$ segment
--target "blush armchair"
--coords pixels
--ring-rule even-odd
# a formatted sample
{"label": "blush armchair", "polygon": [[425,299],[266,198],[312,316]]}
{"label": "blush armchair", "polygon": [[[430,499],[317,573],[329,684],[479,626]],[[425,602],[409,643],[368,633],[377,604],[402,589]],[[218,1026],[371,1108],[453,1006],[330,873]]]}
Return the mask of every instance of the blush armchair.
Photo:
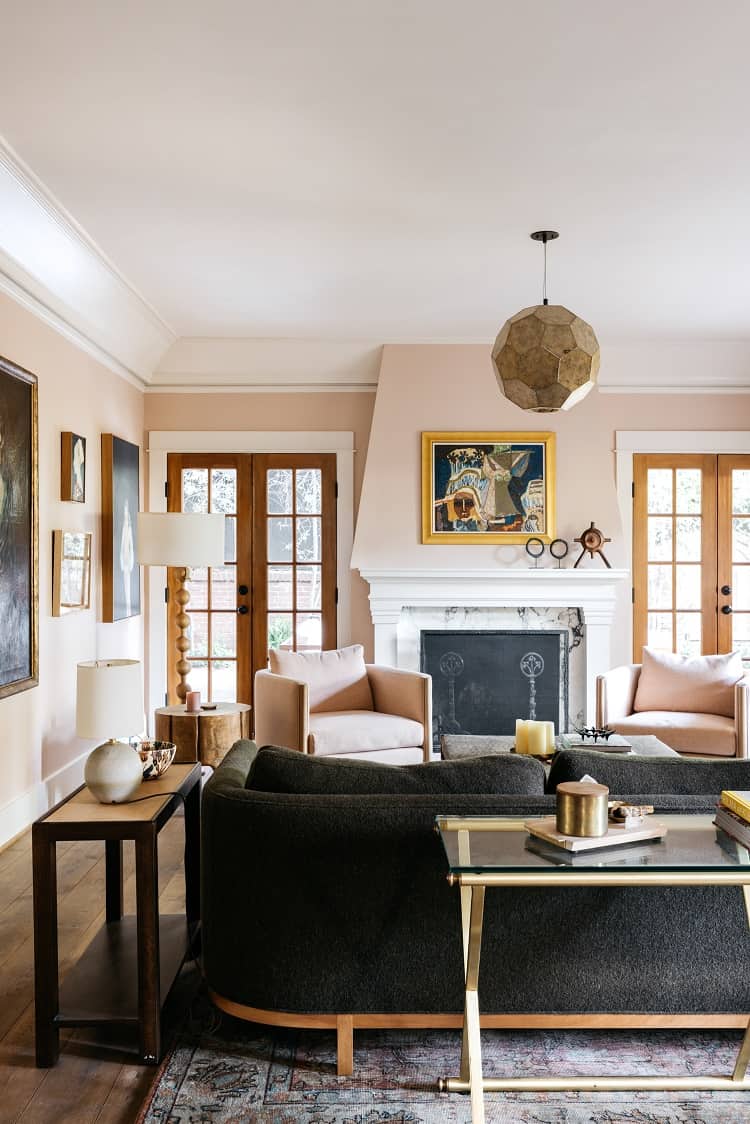
{"label": "blush armchair", "polygon": [[738,654],[685,658],[643,648],[643,663],[620,666],[597,678],[596,718],[599,726],[608,725],[623,736],[652,734],[681,754],[689,755],[750,758],[750,678],[743,676],[742,662]]}
{"label": "blush armchair", "polygon": [[270,669],[256,672],[254,697],[255,739],[260,746],[270,744],[317,755],[379,761],[395,764],[412,764],[429,760],[431,739],[431,676],[390,667],[365,664],[363,646],[354,646],[327,652],[302,653],[275,651],[270,652]]}

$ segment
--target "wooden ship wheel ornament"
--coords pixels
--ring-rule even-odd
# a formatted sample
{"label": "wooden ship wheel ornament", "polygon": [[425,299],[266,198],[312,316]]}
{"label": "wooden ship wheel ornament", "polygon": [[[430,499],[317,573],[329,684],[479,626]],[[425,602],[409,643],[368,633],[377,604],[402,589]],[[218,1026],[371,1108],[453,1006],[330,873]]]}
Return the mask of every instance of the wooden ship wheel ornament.
{"label": "wooden ship wheel ornament", "polygon": [[582,547],[581,553],[574,564],[574,569],[578,566],[587,551],[593,559],[595,553],[599,555],[607,568],[612,568],[603,551],[603,545],[612,541],[611,538],[605,537],[592,521],[588,529],[572,541],[579,543]]}

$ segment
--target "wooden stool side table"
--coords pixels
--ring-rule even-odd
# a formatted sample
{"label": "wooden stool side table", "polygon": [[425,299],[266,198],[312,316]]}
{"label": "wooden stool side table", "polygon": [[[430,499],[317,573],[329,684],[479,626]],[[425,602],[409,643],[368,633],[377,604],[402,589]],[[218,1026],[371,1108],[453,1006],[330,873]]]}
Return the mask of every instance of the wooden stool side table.
{"label": "wooden stool side table", "polygon": [[250,727],[251,705],[242,703],[217,703],[216,708],[192,713],[187,712],[184,704],[159,708],[155,712],[155,735],[157,740],[174,742],[177,747],[175,761],[181,763],[199,763],[216,768],[236,740],[250,737]]}

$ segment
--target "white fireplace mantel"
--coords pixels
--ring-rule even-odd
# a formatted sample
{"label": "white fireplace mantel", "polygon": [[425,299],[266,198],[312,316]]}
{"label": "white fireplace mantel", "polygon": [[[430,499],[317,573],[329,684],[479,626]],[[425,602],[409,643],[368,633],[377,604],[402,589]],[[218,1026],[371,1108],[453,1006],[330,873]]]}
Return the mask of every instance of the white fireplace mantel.
{"label": "white fireplace mantel", "polygon": [[370,585],[369,601],[374,630],[374,662],[398,666],[398,625],[404,608],[466,607],[483,608],[577,608],[581,610],[585,627],[586,649],[586,714],[588,722],[594,720],[596,676],[611,668],[610,636],[620,585],[630,578],[626,569],[518,568],[482,569],[362,569],[360,574]]}

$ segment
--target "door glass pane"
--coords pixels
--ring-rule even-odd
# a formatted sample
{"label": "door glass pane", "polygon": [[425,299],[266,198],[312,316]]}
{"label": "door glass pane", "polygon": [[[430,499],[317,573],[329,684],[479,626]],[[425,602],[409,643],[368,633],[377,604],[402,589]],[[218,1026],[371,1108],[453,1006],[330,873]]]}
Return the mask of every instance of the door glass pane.
{"label": "door glass pane", "polygon": [[750,562],[750,519],[738,518],[732,519],[732,556],[733,562]]}
{"label": "door glass pane", "polygon": [[320,650],[322,637],[321,614],[305,614],[299,613],[296,618],[296,642],[298,650]]}
{"label": "door glass pane", "polygon": [[702,605],[701,588],[701,567],[696,565],[677,565],[676,570],[676,608],[686,610],[701,610]]}
{"label": "door glass pane", "polygon": [[732,510],[734,514],[750,514],[750,469],[732,469]]}
{"label": "door glass pane", "polygon": [[211,656],[215,657],[230,656],[236,656],[236,631],[237,617],[236,613],[211,613]]}
{"label": "door glass pane", "polygon": [[291,610],[293,606],[293,566],[269,566],[267,570],[268,592],[268,609],[273,610]]}
{"label": "door glass pane", "polygon": [[269,518],[267,522],[268,528],[268,562],[292,562],[292,528],[293,520],[289,518]]}
{"label": "door glass pane", "polygon": [[321,471],[317,469],[298,469],[296,473],[296,499],[297,513],[304,514],[321,514]]}
{"label": "door glass pane", "polygon": [[298,566],[296,570],[297,582],[297,609],[320,609],[322,601],[322,570],[320,566]]}
{"label": "door glass pane", "polygon": [[283,648],[288,649],[292,648],[293,614],[268,613],[268,648]]}
{"label": "door glass pane", "polygon": [[677,561],[689,562],[701,562],[701,519],[696,517],[681,517],[676,519],[676,549],[675,553]]}
{"label": "door glass pane", "polygon": [[236,700],[237,692],[237,665],[235,661],[211,660],[212,701],[221,702],[232,702]]}
{"label": "door glass pane", "polygon": [[672,532],[673,523],[672,518],[648,517],[648,561],[672,561]]}
{"label": "door glass pane", "polygon": [[672,601],[672,567],[665,565],[648,565],[648,609],[655,609],[670,610],[673,608]]}
{"label": "door glass pane", "polygon": [[211,606],[213,610],[232,610],[236,608],[237,601],[236,584],[236,567],[211,568]]}
{"label": "door glass pane", "polygon": [[750,613],[737,613],[732,615],[732,650],[740,652],[745,662],[750,662]]}
{"label": "door glass pane", "polygon": [[673,509],[672,502],[672,469],[648,469],[648,505],[647,509],[649,514],[671,514]]}
{"label": "door glass pane", "polygon": [[218,468],[211,471],[211,511],[217,513],[236,514],[236,469],[230,468]]}
{"label": "door glass pane", "polygon": [[677,469],[676,474],[676,512],[682,514],[697,514],[701,512],[701,501],[702,471],[698,469]]}
{"label": "door glass pane", "polygon": [[189,651],[190,657],[195,656],[208,656],[208,614],[204,612],[192,612],[190,615],[190,626],[188,634],[190,639],[190,647]]}
{"label": "door glass pane", "polygon": [[189,614],[195,609],[206,609],[208,606],[208,570],[205,568],[196,568],[190,570],[190,580],[186,582],[186,587],[190,595],[190,601],[187,607]]}
{"label": "door glass pane", "polygon": [[318,518],[298,518],[297,523],[297,541],[296,558],[298,562],[321,562],[321,542],[322,520]]}
{"label": "door glass pane", "polygon": [[224,556],[225,562],[236,562],[237,558],[236,553],[236,517],[226,517],[224,521],[225,529],[225,535]]}
{"label": "door glass pane", "polygon": [[208,513],[208,469],[187,468],[182,470],[182,511],[188,513]]}
{"label": "door glass pane", "polygon": [[677,654],[688,656],[701,655],[701,613],[676,613],[676,650]]}
{"label": "door glass pane", "polygon": [[191,690],[200,691],[202,703],[210,699],[208,687],[208,665],[206,660],[192,661],[190,676],[189,674],[188,679]]}
{"label": "door glass pane", "polygon": [[672,613],[656,613],[648,612],[648,638],[647,642],[649,646],[657,649],[672,652]]}
{"label": "door glass pane", "polygon": [[293,474],[292,469],[269,469],[267,473],[267,510],[269,514],[291,514],[293,510],[292,498]]}
{"label": "door glass pane", "polygon": [[750,611],[750,566],[745,566],[741,565],[733,567],[732,588],[731,602],[736,611]]}

